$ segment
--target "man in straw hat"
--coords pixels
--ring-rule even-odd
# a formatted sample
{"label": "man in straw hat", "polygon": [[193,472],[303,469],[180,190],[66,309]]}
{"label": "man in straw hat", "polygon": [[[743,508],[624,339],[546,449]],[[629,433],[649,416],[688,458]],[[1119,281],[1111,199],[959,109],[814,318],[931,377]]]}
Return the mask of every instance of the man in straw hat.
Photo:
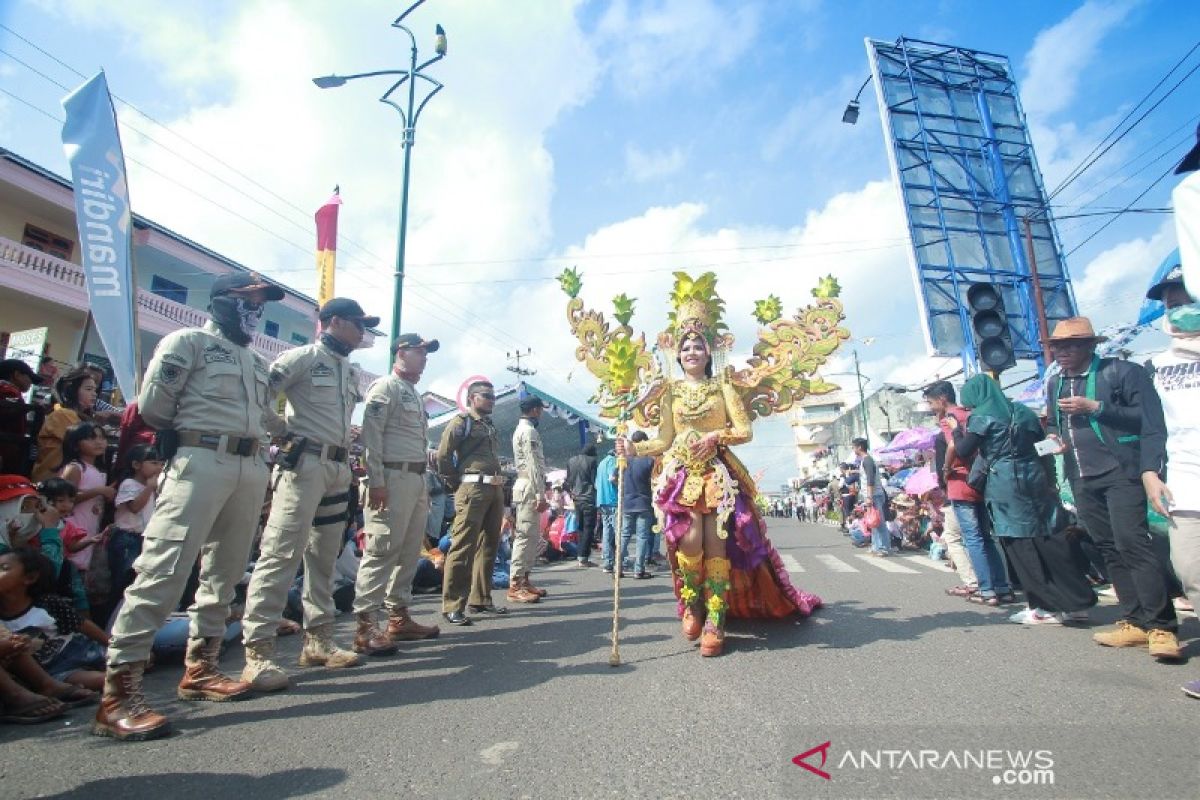
{"label": "man in straw hat", "polygon": [[1097,336],[1089,319],[1078,317],[1061,320],[1047,342],[1062,373],[1046,380],[1046,404],[1049,434],[1060,441],[1079,516],[1101,552],[1119,600],[1122,616],[1113,629],[1093,635],[1098,644],[1111,647],[1146,647],[1157,659],[1174,660],[1182,656],[1176,636],[1177,620],[1168,592],[1166,570],[1154,553],[1147,517],[1147,495],[1142,483],[1141,437],[1163,433],[1164,421],[1161,401],[1146,370],[1135,363],[1095,355],[1096,346],[1107,337]]}

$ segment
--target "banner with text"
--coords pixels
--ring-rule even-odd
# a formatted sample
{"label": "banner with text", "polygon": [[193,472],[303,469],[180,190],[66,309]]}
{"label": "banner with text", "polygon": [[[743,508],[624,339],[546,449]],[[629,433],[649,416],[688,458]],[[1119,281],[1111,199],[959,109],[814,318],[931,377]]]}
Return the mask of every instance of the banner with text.
{"label": "banner with text", "polygon": [[131,216],[125,166],[114,109],[105,76],[102,70],[63,100],[66,117],[62,133],[63,144],[72,174],[81,257],[90,306],[95,325],[111,362],[116,380],[124,397],[132,399],[137,397],[140,362],[136,296],[137,290],[132,259]]}

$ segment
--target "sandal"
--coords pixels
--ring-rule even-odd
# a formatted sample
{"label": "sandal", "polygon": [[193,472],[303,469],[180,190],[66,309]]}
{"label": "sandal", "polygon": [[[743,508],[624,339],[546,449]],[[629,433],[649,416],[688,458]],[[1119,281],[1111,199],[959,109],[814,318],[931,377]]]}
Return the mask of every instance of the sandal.
{"label": "sandal", "polygon": [[985,605],[991,607],[996,607],[1000,605],[1000,600],[996,597],[984,597],[975,592],[966,598],[968,602]]}
{"label": "sandal", "polygon": [[31,703],[20,708],[4,707],[0,712],[0,723],[23,724],[35,724],[52,720],[64,716],[68,708],[56,699],[47,697],[40,697]]}
{"label": "sandal", "polygon": [[946,595],[966,598],[976,593],[976,590],[964,584],[948,588],[944,590]]}
{"label": "sandal", "polygon": [[99,697],[97,693],[82,687],[70,684],[64,684],[62,688],[48,692],[46,696],[59,701],[67,708],[75,708],[95,703]]}

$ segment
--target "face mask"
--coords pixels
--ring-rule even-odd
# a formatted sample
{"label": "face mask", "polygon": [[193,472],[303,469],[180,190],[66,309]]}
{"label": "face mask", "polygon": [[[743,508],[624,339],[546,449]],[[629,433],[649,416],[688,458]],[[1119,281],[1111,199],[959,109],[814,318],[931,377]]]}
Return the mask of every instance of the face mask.
{"label": "face mask", "polygon": [[1177,332],[1189,334],[1194,333],[1200,333],[1200,303],[1192,303],[1173,308],[1167,311],[1166,318],[1168,325]]}
{"label": "face mask", "polygon": [[263,314],[263,306],[238,297],[221,296],[212,299],[212,318],[221,330],[231,341],[243,346],[249,344]]}

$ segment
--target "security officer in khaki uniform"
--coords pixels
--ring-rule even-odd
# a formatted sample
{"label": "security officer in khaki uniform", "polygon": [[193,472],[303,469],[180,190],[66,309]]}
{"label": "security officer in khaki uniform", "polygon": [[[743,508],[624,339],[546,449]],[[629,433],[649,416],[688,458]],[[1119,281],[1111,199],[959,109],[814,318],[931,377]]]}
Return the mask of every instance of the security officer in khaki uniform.
{"label": "security officer in khaki uniform", "polygon": [[160,431],[160,445],[168,459],[155,511],[143,534],[143,550],[135,564],[136,578],[113,625],[104,690],[92,732],[125,740],[147,740],[167,734],[168,719],[147,708],[140,681],[156,633],[180,600],[193,564],[200,558],[199,587],[190,610],[191,621],[185,673],[177,692],[180,699],[224,701],[246,696],[251,686],[221,675],[216,664],[236,583],[243,577],[269,478],[261,447],[266,429],[278,430],[282,423],[268,409],[268,367],[266,359],[248,347],[266,301],[281,300],[284,291],[249,272],[218,277],[211,289],[212,320],[202,328],[183,329],[163,337],[148,368],[138,400],[142,418]]}
{"label": "security officer in khaki uniform", "polygon": [[[426,470],[427,415],[416,386],[424,370],[428,353],[435,352],[441,347],[436,339],[427,341],[418,334],[400,335],[394,345],[393,373],[376,379],[368,389],[362,427],[368,488],[364,554],[357,574],[354,605],[358,625],[353,649],[359,653],[382,655],[396,652],[395,642],[437,637],[439,627],[419,625],[409,614],[413,580],[417,570],[430,506],[424,474]],[[378,630],[374,617],[381,604],[388,610],[387,634]]]}
{"label": "security officer in khaki uniform", "polygon": [[283,393],[288,399],[287,438],[277,457],[273,475],[274,495],[248,591],[243,624],[246,664],[241,678],[264,692],[287,688],[288,676],[273,660],[278,624],[299,565],[303,559],[304,644],[298,661],[301,666],[349,667],[359,663],[358,656],[334,643],[333,628],[336,611],[332,596],[333,569],[343,544],[352,474],[348,462],[353,407],[360,401],[359,372],[347,359],[364,338],[365,328],[378,325],[379,317],[368,317],[355,300],[333,297],[319,311],[322,332],[318,342],[284,352],[270,366],[271,397]]}
{"label": "security officer in khaki uniform", "polygon": [[495,606],[491,598],[491,579],[504,513],[504,482],[499,461],[497,433],[491,419],[495,396],[492,384],[480,381],[469,384],[467,400],[469,411],[458,415],[444,430],[437,454],[438,472],[451,488],[457,487],[454,498],[455,516],[451,530],[452,543],[443,564],[443,618],[453,625],[471,625],[471,619],[464,614],[468,603],[473,612],[488,614],[506,614],[508,609]]}
{"label": "security officer in khaki uniform", "polygon": [[549,508],[545,498],[545,485],[546,467],[538,425],[544,406],[541,398],[530,396],[520,400],[521,415],[512,439],[517,478],[513,490],[513,500],[515,507],[515,523],[510,570],[510,583],[507,595],[509,602],[536,603],[546,594],[546,590],[534,586],[530,580],[530,573],[538,555],[538,544],[541,538],[541,512]]}

